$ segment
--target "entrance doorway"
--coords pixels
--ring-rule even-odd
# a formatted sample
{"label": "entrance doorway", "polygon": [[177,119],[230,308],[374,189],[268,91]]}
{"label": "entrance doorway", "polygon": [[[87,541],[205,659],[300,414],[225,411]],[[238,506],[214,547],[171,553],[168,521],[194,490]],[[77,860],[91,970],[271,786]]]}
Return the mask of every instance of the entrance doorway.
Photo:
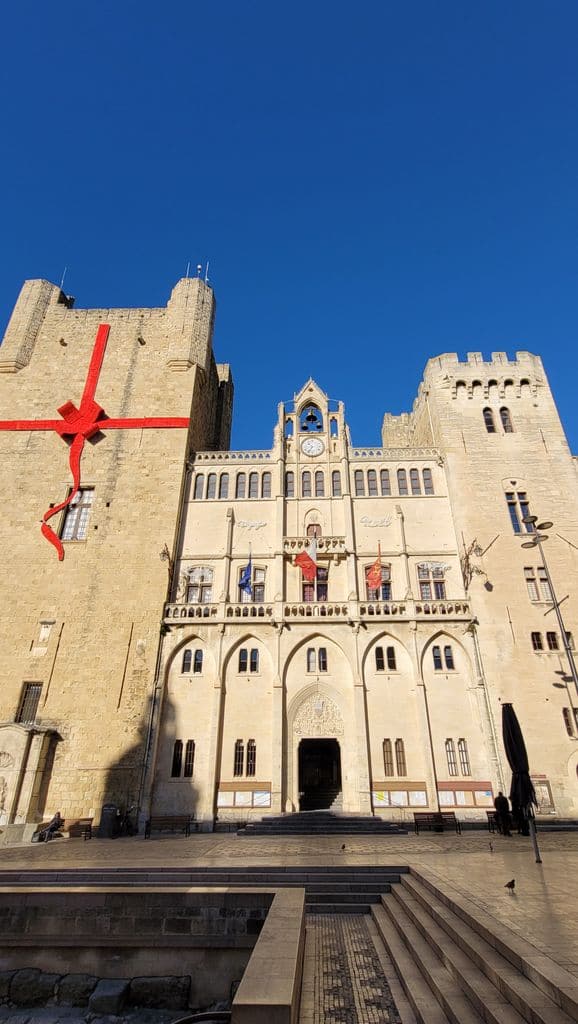
{"label": "entrance doorway", "polygon": [[299,745],[299,810],[336,809],[341,808],[341,762],[339,742],[335,739],[302,739]]}

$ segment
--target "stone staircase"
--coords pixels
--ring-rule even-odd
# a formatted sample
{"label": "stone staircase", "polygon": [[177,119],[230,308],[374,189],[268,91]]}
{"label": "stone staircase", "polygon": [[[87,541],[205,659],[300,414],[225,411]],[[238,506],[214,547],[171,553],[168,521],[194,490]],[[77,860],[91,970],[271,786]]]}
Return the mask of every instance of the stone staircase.
{"label": "stone staircase", "polygon": [[578,980],[530,944],[459,894],[441,890],[430,878],[412,870],[411,874],[403,874],[372,908],[372,917],[395,968],[419,1024],[523,1024],[569,1024],[578,1020]]}
{"label": "stone staircase", "polygon": [[330,787],[323,789],[318,788],[313,790],[308,794],[304,794],[301,798],[300,807],[300,811],[311,811],[316,810],[341,811],[343,804],[342,790],[338,787]]}
{"label": "stone staircase", "polygon": [[253,836],[322,835],[407,835],[407,829],[403,825],[381,819],[370,815],[337,813],[327,810],[315,810],[265,817],[257,822],[249,822],[236,833],[242,837]]}

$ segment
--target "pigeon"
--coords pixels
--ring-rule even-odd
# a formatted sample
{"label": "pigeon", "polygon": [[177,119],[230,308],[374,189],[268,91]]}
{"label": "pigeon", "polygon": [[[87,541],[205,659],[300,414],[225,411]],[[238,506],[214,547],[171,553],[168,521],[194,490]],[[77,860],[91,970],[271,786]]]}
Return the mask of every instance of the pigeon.
{"label": "pigeon", "polygon": [[510,890],[511,893],[513,893],[515,886],[515,879],[513,879],[506,883],[504,887]]}
{"label": "pigeon", "polygon": [[490,853],[493,854],[493,845],[491,841],[490,840],[489,845]]}
{"label": "pigeon", "polygon": [[343,851],[345,851],[346,847],[346,845],[344,844],[342,844],[341,849]]}

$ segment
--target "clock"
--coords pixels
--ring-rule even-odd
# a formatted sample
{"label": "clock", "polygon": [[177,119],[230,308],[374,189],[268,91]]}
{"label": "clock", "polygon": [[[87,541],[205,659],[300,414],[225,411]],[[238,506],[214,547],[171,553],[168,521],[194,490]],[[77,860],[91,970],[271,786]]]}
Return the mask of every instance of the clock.
{"label": "clock", "polygon": [[323,441],[319,438],[313,437],[308,437],[302,441],[301,448],[303,453],[310,456],[317,456],[322,454],[325,446]]}

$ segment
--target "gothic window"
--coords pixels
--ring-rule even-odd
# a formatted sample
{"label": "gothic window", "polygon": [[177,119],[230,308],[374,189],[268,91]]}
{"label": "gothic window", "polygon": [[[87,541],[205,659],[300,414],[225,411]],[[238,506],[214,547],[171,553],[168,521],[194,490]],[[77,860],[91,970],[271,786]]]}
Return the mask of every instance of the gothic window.
{"label": "gothic window", "polygon": [[190,672],[192,663],[192,650],[186,649],[183,653],[181,671],[182,673],[186,673]]}
{"label": "gothic window", "polygon": [[555,651],[559,650],[559,645],[558,636],[556,632],[552,632],[548,631],[546,634],[547,646],[550,651]]}
{"label": "gothic window", "polygon": [[471,771],[467,743],[465,739],[462,738],[458,740],[458,751],[461,773],[464,776],[471,776]]}
{"label": "gothic window", "polygon": [[328,668],[327,649],[321,646],[318,650],[314,648],[307,648],[307,671],[311,673],[320,672],[327,672]]}
{"label": "gothic window", "polygon": [[24,684],[18,708],[15,719],[16,722],[24,724],[32,724],[35,722],[42,689],[42,683],[29,682]]}
{"label": "gothic window", "polygon": [[264,472],[262,476],[261,487],[261,498],[271,498],[271,472]]}
{"label": "gothic window", "polygon": [[318,653],[318,668],[319,672],[327,672],[328,668],[327,651],[325,647],[320,647]]}
{"label": "gothic window", "polygon": [[189,571],[186,599],[187,603],[194,604],[207,604],[212,602],[213,576],[213,572],[212,568],[206,567],[195,567]]}
{"label": "gothic window", "polygon": [[295,483],[294,472],[288,471],[285,475],[285,497],[289,498],[293,498],[295,494]]}
{"label": "gothic window", "polygon": [[358,496],[364,496],[365,494],[364,475],[362,470],[356,470],[354,473],[355,495]]}
{"label": "gothic window", "polygon": [[248,495],[249,499],[256,499],[259,495],[258,490],[258,486],[259,478],[257,472],[253,472],[249,474],[249,478]]}
{"label": "gothic window", "polygon": [[445,740],[445,749],[449,776],[458,776],[458,770],[455,747],[453,739],[449,738]]}
{"label": "gothic window", "polygon": [[496,433],[496,429],[493,412],[491,408],[487,407],[483,411],[484,424],[488,433]]}
{"label": "gothic window", "polygon": [[332,493],[333,497],[340,497],[342,493],[341,486],[341,473],[337,470],[332,472]]}
{"label": "gothic window", "polygon": [[376,671],[383,671],[385,667],[384,658],[384,653],[383,648],[380,646],[375,648],[375,659]]}
{"label": "gothic window", "polygon": [[[250,584],[251,584],[251,590],[250,594],[247,590],[240,590],[240,599],[243,604],[251,603],[258,604],[264,604],[265,581],[266,569],[254,566],[252,568]],[[245,572],[247,567],[242,567],[239,571],[239,583]]]}
{"label": "gothic window", "polygon": [[432,473],[431,469],[427,467],[423,469],[422,473],[424,489],[424,493],[427,495],[434,495],[434,490]]}
{"label": "gothic window", "polygon": [[368,496],[378,496],[377,475],[375,470],[368,470],[367,476]]}
{"label": "gothic window", "polygon": [[365,566],[366,586],[366,590],[367,600],[391,600],[392,591],[391,586],[391,568],[390,564],[381,565],[381,585],[379,589],[374,589],[370,587],[367,578],[368,574],[372,571],[373,565]]}
{"label": "gothic window", "polygon": [[219,488],[219,499],[228,499],[229,481],[229,473],[224,473],[220,475]]}
{"label": "gothic window", "polygon": [[237,474],[236,483],[236,488],[235,497],[238,499],[244,499],[246,491],[246,475],[243,471]]}
{"label": "gothic window", "polygon": [[387,666],[389,670],[396,670],[396,657],[395,650],[393,646],[388,646],[386,649]]}
{"label": "gothic window", "polygon": [[526,582],[529,597],[532,602],[547,601],[551,601],[551,593],[544,567],[539,567],[535,569],[532,567],[524,567],[524,575]]}
{"label": "gothic window", "polygon": [[254,777],[256,773],[256,743],[254,739],[249,739],[247,743],[246,764],[246,775],[249,777]]}
{"label": "gothic window", "polygon": [[213,499],[216,497],[216,493],[217,477],[215,473],[209,473],[207,480],[207,499]]}
{"label": "gothic window", "polygon": [[195,745],[194,740],[188,740],[185,747],[185,753],[183,777],[188,778],[192,778],[194,769]]}
{"label": "gothic window", "polygon": [[203,498],[204,484],[204,474],[198,473],[195,478],[194,493],[194,499],[199,500]]}
{"label": "gothic window", "polygon": [[325,492],[324,487],[324,473],[321,471],[315,471],[315,497],[324,497]]}
{"label": "gothic window", "polygon": [[440,646],[435,645],[437,646],[433,646],[432,651],[433,658],[434,670],[438,671],[443,670],[443,666],[442,659],[441,650]]}
{"label": "gothic window", "polygon": [[507,407],[501,407],[500,410],[500,417],[505,434],[514,432],[513,427],[510,411]]}
{"label": "gothic window", "polygon": [[421,489],[419,472],[415,467],[410,470],[410,477],[411,491],[412,495],[421,495]]}
{"label": "gothic window", "polygon": [[171,778],[180,778],[182,766],[183,744],[181,740],[176,740],[173,747],[173,753],[171,771]]}
{"label": "gothic window", "polygon": [[330,420],[330,437],[338,437],[338,420],[333,416]]}
{"label": "gothic window", "polygon": [[444,648],[444,654],[445,666],[447,670],[455,670],[455,666],[453,652],[452,647],[447,644]]}
{"label": "gothic window", "polygon": [[312,493],[311,488],[311,475],[310,471],[303,471],[302,476],[302,497],[306,498],[311,497]]}
{"label": "gothic window", "polygon": [[328,596],[328,568],[318,567],[315,580],[311,581],[303,580],[302,587],[302,601],[309,603],[323,603],[327,602]]}
{"label": "gothic window", "polygon": [[397,474],[398,488],[398,492],[400,496],[404,496],[408,494],[408,487],[406,469],[398,469]]}
{"label": "gothic window", "polygon": [[389,470],[383,468],[380,472],[380,478],[381,496],[391,496],[391,487]]}
{"label": "gothic window", "polygon": [[531,632],[531,638],[532,646],[534,651],[543,651],[543,643],[542,634],[539,632]]}
{"label": "gothic window", "polygon": [[307,405],[302,411],[300,417],[300,431],[312,433],[323,430],[323,419],[320,411],[315,405]]}
{"label": "gothic window", "polygon": [[285,438],[289,438],[293,437],[293,420],[289,417],[285,422]]}
{"label": "gothic window", "polygon": [[203,665],[203,653],[202,649],[197,649],[194,651],[193,666],[193,674],[201,674]]}
{"label": "gothic window", "polygon": [[442,567],[433,565],[429,563],[418,564],[417,570],[420,593],[421,600],[441,600],[446,598],[446,592],[444,574],[444,570]]}
{"label": "gothic window", "polygon": [[94,488],[80,488],[66,510],[61,536],[62,541],[77,541],[86,540],[89,518],[94,496]]}
{"label": "gothic window", "polygon": [[527,497],[527,493],[523,491],[517,492],[506,492],[506,498],[508,510],[514,532],[517,534],[524,532],[531,533],[535,532],[533,524],[521,522],[524,518],[529,516],[529,503]]}
{"label": "gothic window", "polygon": [[316,653],[315,648],[307,648],[307,671],[311,673],[315,672],[316,668]]}
{"label": "gothic window", "polygon": [[394,775],[393,754],[391,739],[383,739],[383,750],[384,772],[385,777],[390,777]]}
{"label": "gothic window", "polygon": [[250,673],[254,673],[258,672],[259,668],[259,654],[258,649],[250,649],[249,665],[249,669]]}
{"label": "gothic window", "polygon": [[395,650],[393,646],[387,646],[384,660],[384,650],[382,646],[375,648],[375,653],[376,671],[384,671],[386,663],[388,671],[395,671],[397,667]]}
{"label": "gothic window", "polygon": [[239,650],[238,668],[239,674],[257,673],[259,669],[259,653],[258,649],[249,649],[243,648]]}
{"label": "gothic window", "polygon": [[397,775],[402,777],[407,775],[405,752],[403,740],[398,738],[395,742],[395,751]]}
{"label": "gothic window", "polygon": [[307,538],[313,538],[320,539],[322,535],[322,529],[320,523],[312,523],[307,526],[306,532]]}
{"label": "gothic window", "polygon": [[239,739],[235,741],[234,754],[234,759],[233,774],[235,778],[243,775],[244,761],[244,745],[243,740]]}

